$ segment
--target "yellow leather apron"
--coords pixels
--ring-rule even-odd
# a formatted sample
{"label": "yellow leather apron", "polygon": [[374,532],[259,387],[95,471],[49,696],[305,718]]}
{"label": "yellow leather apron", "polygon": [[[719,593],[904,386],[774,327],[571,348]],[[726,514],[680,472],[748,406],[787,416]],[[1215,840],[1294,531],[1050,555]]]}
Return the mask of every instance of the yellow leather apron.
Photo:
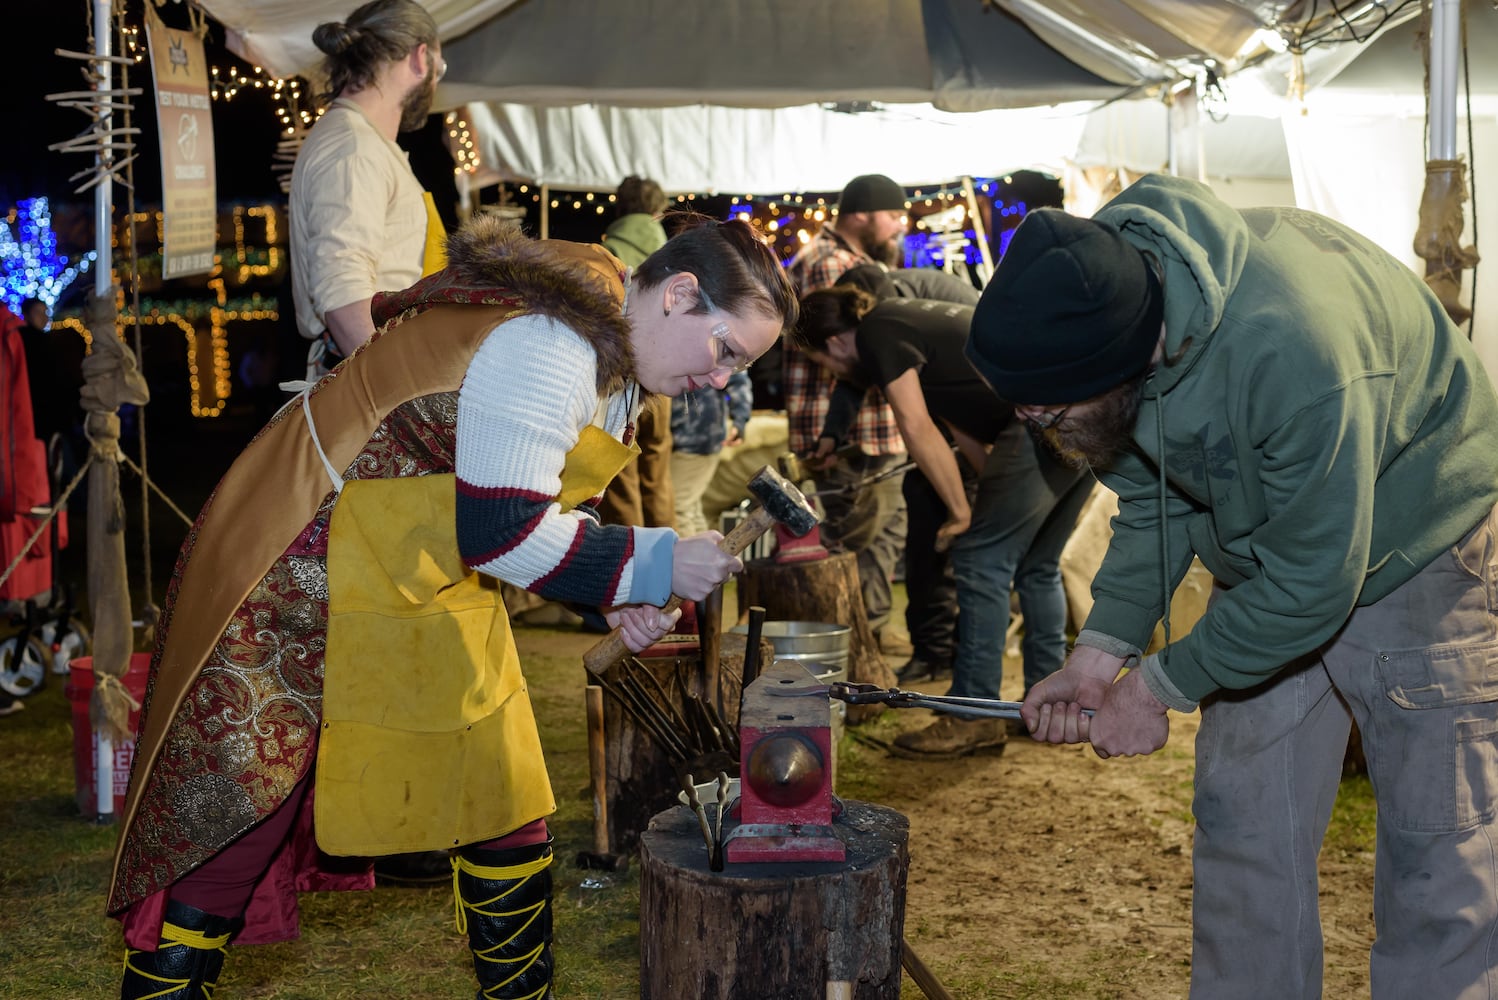
{"label": "yellow leather apron", "polygon": [[435,204],[431,191],[422,191],[427,220],[426,233],[423,255],[423,265],[421,277],[425,278],[443,269],[446,265],[446,231]]}
{"label": "yellow leather apron", "polygon": [[[331,520],[327,566],[330,592],[322,723],[316,767],[315,826],[318,845],[328,854],[369,856],[446,848],[492,839],[556,810],[537,730],[497,580],[467,569],[457,552],[454,475],[447,474],[344,483]],[[622,444],[597,426],[588,425],[566,458],[559,500],[564,511],[600,493],[639,448]]]}

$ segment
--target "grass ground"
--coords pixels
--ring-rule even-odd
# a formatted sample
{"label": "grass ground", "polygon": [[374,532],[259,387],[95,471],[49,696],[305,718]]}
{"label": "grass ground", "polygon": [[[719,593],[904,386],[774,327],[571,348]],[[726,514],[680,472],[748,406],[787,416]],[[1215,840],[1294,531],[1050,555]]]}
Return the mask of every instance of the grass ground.
{"label": "grass ground", "polygon": [[[102,913],[116,829],[96,826],[79,815],[74,794],[71,712],[57,677],[18,713],[0,720],[0,997],[33,1000],[117,996],[120,961],[119,927]],[[367,894],[310,894],[302,897],[302,938],[290,943],[233,949],[217,995],[222,1000],[343,1000],[356,997],[465,998],[474,995],[467,952],[455,930],[449,888],[379,887]],[[557,839],[555,920],[559,962],[556,995],[564,1000],[621,1000],[638,995],[638,870],[600,880],[573,866],[572,857],[592,844],[579,659],[595,637],[573,632],[524,629],[517,631],[559,808],[551,823]],[[1049,1000],[1137,996],[1124,984],[1132,970],[1103,964],[1086,976],[1067,975],[1039,960],[1016,956],[1001,990],[979,972],[1004,950],[996,941],[995,953],[971,969],[943,962],[956,995],[966,997],[1043,997]],[[1366,866],[1372,850],[1372,801],[1365,782],[1345,784],[1323,859]],[[846,739],[840,758],[839,787],[842,794],[871,801],[894,801],[909,793],[882,756]],[[1190,783],[1166,790],[1181,819],[1189,815]],[[892,736],[896,724],[886,717],[873,724],[876,735]],[[929,962],[941,938],[918,944]],[[921,996],[907,980],[903,997]],[[1152,957],[1140,950],[1138,965],[1148,966]],[[919,933],[914,915],[907,932]]]}

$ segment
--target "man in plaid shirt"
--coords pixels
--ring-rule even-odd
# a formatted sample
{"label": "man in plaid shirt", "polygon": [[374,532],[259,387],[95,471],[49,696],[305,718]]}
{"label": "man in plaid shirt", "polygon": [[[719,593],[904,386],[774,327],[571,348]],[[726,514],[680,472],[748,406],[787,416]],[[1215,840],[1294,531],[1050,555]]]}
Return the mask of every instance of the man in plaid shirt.
{"label": "man in plaid shirt", "polygon": [[[865,611],[877,636],[888,620],[892,601],[891,580],[905,542],[906,518],[899,475],[845,497],[827,492],[873,476],[905,460],[905,447],[890,407],[878,390],[869,393],[846,444],[828,467],[817,471],[816,480],[825,512],[824,533],[857,555]],[[896,263],[900,237],[904,235],[908,221],[905,191],[887,175],[871,174],[853,178],[840,193],[836,222],[827,222],[787,267],[799,296],[832,285],[843,272],[862,263]],[[800,456],[815,453],[835,378],[787,344],[784,386],[791,449]]]}

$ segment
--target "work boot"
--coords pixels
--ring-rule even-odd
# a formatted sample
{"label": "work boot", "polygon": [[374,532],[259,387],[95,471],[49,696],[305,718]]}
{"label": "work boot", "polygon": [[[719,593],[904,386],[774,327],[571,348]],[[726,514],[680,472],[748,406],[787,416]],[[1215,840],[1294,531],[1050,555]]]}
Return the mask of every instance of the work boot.
{"label": "work boot", "polygon": [[896,671],[897,682],[902,685],[928,680],[938,680],[951,676],[953,668],[951,657],[938,660],[930,659],[920,654],[915,654]]}
{"label": "work boot", "polygon": [[226,954],[226,947],[233,935],[242,927],[243,921],[213,915],[171,899],[167,905],[158,948],[155,952],[126,949],[120,1000],[211,1000]]}
{"label": "work boot", "polygon": [[883,628],[875,630],[875,636],[881,653],[889,656],[911,655],[914,650],[909,635],[888,626]]}
{"label": "work boot", "polygon": [[503,850],[462,849],[452,860],[458,931],[467,933],[480,988],[475,1000],[550,1000],[552,976],[551,849],[550,839],[545,843]]}
{"label": "work boot", "polygon": [[897,737],[892,744],[893,751],[902,756],[925,759],[947,759],[965,756],[980,751],[1001,752],[1007,738],[1003,719],[964,719],[949,715],[941,715],[932,724],[921,730],[905,733]]}

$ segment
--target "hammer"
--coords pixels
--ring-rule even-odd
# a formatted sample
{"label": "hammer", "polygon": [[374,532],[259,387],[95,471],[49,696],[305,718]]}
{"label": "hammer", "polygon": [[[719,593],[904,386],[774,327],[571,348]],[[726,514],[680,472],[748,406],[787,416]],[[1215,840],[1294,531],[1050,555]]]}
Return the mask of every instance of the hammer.
{"label": "hammer", "polygon": [[[719,549],[737,557],[774,524],[781,524],[798,537],[806,535],[818,524],[819,517],[797,487],[767,465],[758,471],[748,482],[748,489],[761,503],[719,543]],[[599,676],[630,653],[617,627],[584,654],[583,663],[591,674]],[[667,612],[677,609],[683,600],[674,593],[663,608]]]}

